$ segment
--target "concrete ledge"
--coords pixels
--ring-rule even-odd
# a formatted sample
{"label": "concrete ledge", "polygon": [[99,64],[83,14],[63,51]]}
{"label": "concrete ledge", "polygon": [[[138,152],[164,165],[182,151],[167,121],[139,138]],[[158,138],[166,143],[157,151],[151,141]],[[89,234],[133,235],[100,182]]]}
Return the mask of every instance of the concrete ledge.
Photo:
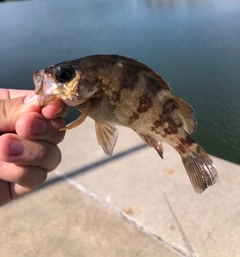
{"label": "concrete ledge", "polygon": [[220,173],[220,182],[199,196],[194,192],[178,155],[171,147],[164,145],[164,162],[160,159],[153,149],[147,148],[133,131],[119,127],[120,135],[113,158],[106,157],[96,141],[93,121],[89,119],[81,126],[68,132],[65,140],[61,145],[63,160],[57,170],[50,175],[48,181],[36,192],[5,206],[0,209],[0,218],[1,232],[0,236],[1,256],[131,256],[240,256],[240,214],[240,166],[212,157]]}

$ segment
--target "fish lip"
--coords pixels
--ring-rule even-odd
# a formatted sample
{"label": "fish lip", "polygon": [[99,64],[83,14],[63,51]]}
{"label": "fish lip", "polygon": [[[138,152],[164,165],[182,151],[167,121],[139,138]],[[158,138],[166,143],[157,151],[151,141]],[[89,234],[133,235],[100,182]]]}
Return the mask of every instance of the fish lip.
{"label": "fish lip", "polygon": [[43,83],[43,79],[44,75],[42,70],[35,72],[33,76],[33,79],[35,87],[35,94],[38,95],[38,100],[40,107],[43,107],[44,106],[46,101],[45,100],[44,90]]}
{"label": "fish lip", "polygon": [[35,87],[35,93],[38,95],[42,95],[44,94],[43,81],[44,73],[43,75],[43,70],[41,70],[36,72],[35,72],[33,76],[33,79]]}
{"label": "fish lip", "polygon": [[54,90],[59,86],[52,82],[51,76],[50,74],[46,74],[45,71],[46,70],[41,70],[34,73],[33,78],[35,86],[35,93],[38,95],[49,95],[53,94]]}
{"label": "fish lip", "polygon": [[55,90],[56,86],[51,80],[49,77],[51,75],[46,74],[44,69],[39,71],[35,72],[33,76],[33,80],[35,85],[35,94],[39,95],[38,96],[39,105],[42,107],[44,106],[55,99],[56,99],[56,95],[53,94],[54,90]]}

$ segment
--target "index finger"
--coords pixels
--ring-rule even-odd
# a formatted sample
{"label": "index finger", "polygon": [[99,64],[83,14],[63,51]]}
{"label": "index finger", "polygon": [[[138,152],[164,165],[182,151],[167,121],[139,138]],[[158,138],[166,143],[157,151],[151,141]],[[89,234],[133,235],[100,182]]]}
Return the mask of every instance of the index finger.
{"label": "index finger", "polygon": [[[64,118],[67,114],[68,110],[68,106],[58,99],[54,100],[56,101],[51,102],[42,108],[42,113],[46,119],[54,119],[58,117],[60,117]],[[0,88],[0,99],[4,100],[9,99],[17,98],[18,97],[30,95],[32,93],[34,93],[34,90],[22,90],[10,89]]]}
{"label": "index finger", "polygon": [[0,88],[0,99],[6,100],[7,99],[17,98],[18,97],[25,96],[33,92],[33,90],[24,90],[10,89]]}

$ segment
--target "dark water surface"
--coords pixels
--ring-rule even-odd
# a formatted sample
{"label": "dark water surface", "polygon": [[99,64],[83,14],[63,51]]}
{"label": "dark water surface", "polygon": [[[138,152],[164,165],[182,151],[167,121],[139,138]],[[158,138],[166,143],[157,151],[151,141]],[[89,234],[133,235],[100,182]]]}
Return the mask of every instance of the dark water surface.
{"label": "dark water surface", "polygon": [[[198,130],[193,136],[208,152],[214,155],[240,164],[240,17],[240,0],[231,1],[197,0],[193,1],[181,0],[170,1],[158,0],[81,0],[34,0],[0,3],[0,86],[10,88],[33,89],[32,73],[56,62],[68,59],[75,59],[83,56],[95,54],[118,54],[135,58],[151,67],[169,82],[174,93],[181,97],[192,105],[197,113],[198,125]],[[67,120],[71,120],[76,113],[71,112]]]}

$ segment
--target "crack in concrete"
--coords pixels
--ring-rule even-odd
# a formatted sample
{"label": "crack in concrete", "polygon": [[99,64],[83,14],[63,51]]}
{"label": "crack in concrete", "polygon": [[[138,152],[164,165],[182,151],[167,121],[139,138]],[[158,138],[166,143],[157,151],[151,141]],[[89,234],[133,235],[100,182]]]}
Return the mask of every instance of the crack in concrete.
{"label": "crack in concrete", "polygon": [[176,214],[173,209],[171,204],[165,192],[163,194],[166,202],[171,213],[175,221],[176,222],[183,239],[188,250],[190,255],[190,257],[197,257],[197,256],[190,242],[179,221]]}
{"label": "crack in concrete", "polygon": [[[187,255],[175,246],[160,237],[143,226],[134,220],[130,218],[118,209],[115,207],[109,204],[101,198],[93,193],[89,191],[81,185],[61,172],[57,170],[53,170],[55,174],[62,179],[66,180],[66,181],[77,189],[106,207],[131,224],[136,227],[141,231],[146,234],[158,241],[159,241],[166,246],[170,248],[170,249],[184,257],[188,257]],[[196,255],[192,255],[192,257],[196,257]]]}

